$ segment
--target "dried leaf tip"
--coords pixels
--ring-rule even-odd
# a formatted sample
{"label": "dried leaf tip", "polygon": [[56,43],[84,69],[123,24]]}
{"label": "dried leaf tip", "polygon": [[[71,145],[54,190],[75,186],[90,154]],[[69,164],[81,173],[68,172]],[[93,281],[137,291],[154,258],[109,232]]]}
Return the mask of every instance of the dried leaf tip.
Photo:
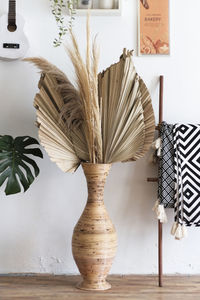
{"label": "dried leaf tip", "polygon": [[125,47],[123,50],[123,54],[121,55],[120,60],[121,58],[126,59],[128,57],[132,57],[133,55],[134,50],[127,50]]}

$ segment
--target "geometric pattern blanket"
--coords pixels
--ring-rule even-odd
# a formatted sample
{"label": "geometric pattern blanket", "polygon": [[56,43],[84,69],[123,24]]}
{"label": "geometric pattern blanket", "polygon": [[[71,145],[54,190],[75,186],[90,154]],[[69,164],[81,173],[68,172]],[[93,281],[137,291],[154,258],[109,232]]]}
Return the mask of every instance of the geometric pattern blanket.
{"label": "geometric pattern blanket", "polygon": [[159,203],[163,205],[166,208],[174,208],[174,196],[175,192],[174,175],[174,144],[173,129],[173,125],[162,122],[160,125],[161,150],[160,157],[159,156],[158,176],[158,195]]}
{"label": "geometric pattern blanket", "polygon": [[200,125],[188,124],[176,124],[173,126],[174,144],[174,160],[175,182],[175,205],[174,209],[175,213],[175,220],[178,224],[183,225],[190,226],[193,224],[200,227]]}

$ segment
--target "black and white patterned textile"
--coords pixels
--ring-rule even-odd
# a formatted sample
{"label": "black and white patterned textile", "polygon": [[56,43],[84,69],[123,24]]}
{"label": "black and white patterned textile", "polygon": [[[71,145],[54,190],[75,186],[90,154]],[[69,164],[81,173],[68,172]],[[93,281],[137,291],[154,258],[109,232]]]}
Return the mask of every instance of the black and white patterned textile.
{"label": "black and white patterned textile", "polygon": [[200,227],[200,125],[186,124],[176,124],[173,129],[174,139],[174,147],[175,179],[175,221],[179,224],[184,224],[190,226],[193,224]]}
{"label": "black and white patterned textile", "polygon": [[158,195],[159,203],[163,205],[164,205],[165,208],[173,208],[174,206],[174,193],[175,195],[174,186],[174,146],[173,129],[173,125],[162,122],[160,126],[161,150],[161,154],[159,159],[158,182]]}

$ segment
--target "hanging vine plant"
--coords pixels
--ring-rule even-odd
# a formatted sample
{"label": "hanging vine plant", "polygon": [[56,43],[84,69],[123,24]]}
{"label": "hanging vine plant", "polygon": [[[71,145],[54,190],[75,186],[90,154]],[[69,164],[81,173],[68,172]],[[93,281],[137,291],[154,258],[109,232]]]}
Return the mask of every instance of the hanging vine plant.
{"label": "hanging vine plant", "polygon": [[[50,0],[51,4],[51,10],[53,15],[54,15],[58,28],[58,37],[55,38],[53,42],[54,47],[58,47],[62,44],[64,36],[72,29],[73,22],[75,19],[76,9],[78,2],[78,0]],[[69,18],[67,19],[63,16],[67,8],[69,14]]]}

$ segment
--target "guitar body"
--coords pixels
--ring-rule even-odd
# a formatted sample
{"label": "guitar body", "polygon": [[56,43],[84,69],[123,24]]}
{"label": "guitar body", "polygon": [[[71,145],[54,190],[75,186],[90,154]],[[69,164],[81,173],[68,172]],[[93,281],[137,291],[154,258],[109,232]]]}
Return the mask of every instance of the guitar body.
{"label": "guitar body", "polygon": [[3,15],[0,19],[0,59],[5,60],[16,60],[24,57],[29,48],[29,43],[27,38],[24,33],[23,29],[25,24],[24,20],[21,16],[17,14],[16,17],[16,30],[12,32],[8,30],[8,15]]}

